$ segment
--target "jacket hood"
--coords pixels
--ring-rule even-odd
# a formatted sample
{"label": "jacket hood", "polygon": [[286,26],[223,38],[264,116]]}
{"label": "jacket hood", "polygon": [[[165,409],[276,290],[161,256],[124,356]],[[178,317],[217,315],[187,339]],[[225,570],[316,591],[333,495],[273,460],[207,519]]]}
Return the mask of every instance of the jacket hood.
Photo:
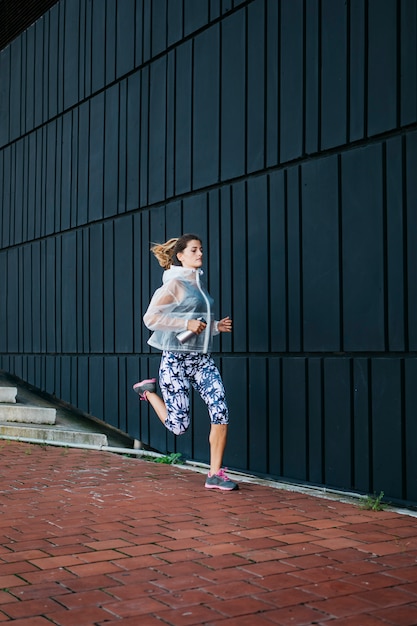
{"label": "jacket hood", "polygon": [[171,280],[176,279],[194,281],[196,281],[196,274],[198,273],[200,276],[204,272],[200,269],[193,269],[185,268],[182,266],[172,266],[167,270],[165,270],[163,274],[162,279],[163,284],[164,284]]}

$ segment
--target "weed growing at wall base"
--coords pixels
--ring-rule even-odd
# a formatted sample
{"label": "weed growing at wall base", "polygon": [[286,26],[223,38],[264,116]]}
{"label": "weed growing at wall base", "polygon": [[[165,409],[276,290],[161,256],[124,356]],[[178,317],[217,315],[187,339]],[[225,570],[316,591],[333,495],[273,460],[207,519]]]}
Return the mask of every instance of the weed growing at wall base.
{"label": "weed growing at wall base", "polygon": [[382,502],[384,496],[384,492],[382,490],[379,495],[374,494],[372,495],[368,495],[360,505],[360,508],[367,510],[378,511],[384,510],[385,506]]}

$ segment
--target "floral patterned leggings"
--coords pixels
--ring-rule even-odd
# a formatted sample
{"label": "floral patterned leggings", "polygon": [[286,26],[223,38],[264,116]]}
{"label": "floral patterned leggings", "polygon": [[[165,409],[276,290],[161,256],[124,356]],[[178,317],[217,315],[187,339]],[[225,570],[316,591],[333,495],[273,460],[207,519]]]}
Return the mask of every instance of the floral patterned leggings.
{"label": "floral patterned leggings", "polygon": [[190,384],[196,389],[207,406],[212,424],[228,424],[228,408],[226,403],[224,386],[219,372],[213,360],[209,354],[203,354],[195,352],[183,353],[164,351],[162,355],[159,371],[159,381],[161,392],[167,408],[167,417],[165,423],[166,428],[176,435],[180,435],[186,432],[190,424],[190,401],[189,396]]}

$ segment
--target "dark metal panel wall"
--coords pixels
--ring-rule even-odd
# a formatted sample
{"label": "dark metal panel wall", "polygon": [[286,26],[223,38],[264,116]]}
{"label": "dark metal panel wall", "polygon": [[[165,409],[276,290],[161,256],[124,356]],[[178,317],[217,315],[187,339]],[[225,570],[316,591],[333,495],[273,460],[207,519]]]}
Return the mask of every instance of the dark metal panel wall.
{"label": "dark metal panel wall", "polygon": [[20,0],[17,2],[14,0],[0,0],[0,50],[4,48],[14,39],[27,28],[42,16],[52,6],[56,4],[57,0],[36,0],[36,3],[32,0]]}
{"label": "dark metal panel wall", "polygon": [[417,95],[415,84],[417,38],[417,15],[414,1],[302,0],[122,0],[62,0],[0,53],[0,280],[4,295],[0,301],[0,366],[44,390],[162,450],[177,450],[198,460],[207,460],[208,420],[204,406],[194,398],[194,428],[178,440],[170,435],[129,389],[137,378],[157,373],[159,355],[150,350],[141,317],[162,274],[149,252],[150,243],[187,231],[200,233],[207,249],[207,278],[220,315],[234,317],[234,334],[216,339],[216,357],[225,378],[232,418],[231,433],[225,462],[231,467],[288,479],[368,492],[382,490],[393,499],[417,502],[415,411],[416,407],[417,283]]}

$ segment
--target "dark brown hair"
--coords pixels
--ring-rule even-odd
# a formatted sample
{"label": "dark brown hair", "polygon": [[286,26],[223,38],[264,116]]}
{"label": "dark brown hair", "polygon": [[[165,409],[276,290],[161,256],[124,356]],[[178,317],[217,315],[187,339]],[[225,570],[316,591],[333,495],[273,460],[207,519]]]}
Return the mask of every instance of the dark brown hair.
{"label": "dark brown hair", "polygon": [[179,238],[172,238],[162,244],[154,244],[151,248],[151,250],[157,259],[161,267],[168,270],[172,265],[181,266],[181,262],[177,259],[177,254],[183,251],[187,246],[190,241],[195,240],[201,242],[201,238],[197,235],[189,233],[181,235]]}

